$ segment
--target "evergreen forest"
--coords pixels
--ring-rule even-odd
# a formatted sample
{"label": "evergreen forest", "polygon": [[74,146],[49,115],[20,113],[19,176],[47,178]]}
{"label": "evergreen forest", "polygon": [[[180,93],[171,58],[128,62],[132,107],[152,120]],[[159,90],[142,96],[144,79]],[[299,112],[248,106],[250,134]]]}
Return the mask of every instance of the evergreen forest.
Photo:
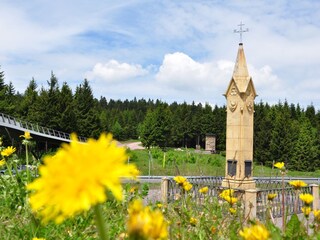
{"label": "evergreen forest", "polygon": [[[145,147],[158,147],[164,149],[174,147],[184,147],[193,148],[198,144],[204,147],[204,141],[206,134],[214,134],[216,138],[216,147],[218,152],[225,152],[226,114],[226,106],[212,106],[208,104],[182,103],[173,102],[169,104],[160,100],[142,99],[124,100],[108,100],[102,95],[99,100],[94,96],[88,80],[84,79],[82,83],[76,87],[74,93],[66,82],[60,84],[54,73],[52,73],[46,87],[39,88],[35,79],[31,79],[26,89],[23,93],[16,92],[12,82],[6,84],[4,71],[0,71],[0,112],[5,114],[50,128],[68,133],[75,132],[80,136],[97,138],[101,132],[111,132],[116,140],[123,141],[133,139],[140,139]],[[297,105],[279,101],[276,105],[261,102],[255,104],[254,133],[254,161],[258,164],[269,166],[274,162],[284,162],[289,170],[314,171],[320,168],[320,111],[315,109],[312,104],[304,109]]]}

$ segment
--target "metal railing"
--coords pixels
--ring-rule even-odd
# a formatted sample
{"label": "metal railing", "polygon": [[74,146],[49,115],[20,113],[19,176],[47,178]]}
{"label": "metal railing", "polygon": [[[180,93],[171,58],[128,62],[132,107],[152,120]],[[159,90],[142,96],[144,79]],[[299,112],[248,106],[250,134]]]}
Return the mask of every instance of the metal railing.
{"label": "metal railing", "polygon": [[[262,221],[266,219],[268,214],[272,214],[273,218],[277,218],[282,216],[282,211],[284,210],[284,214],[291,215],[295,213],[302,213],[301,208],[303,204],[298,195],[296,191],[291,187],[286,186],[283,192],[284,196],[285,208],[286,209],[282,209],[282,188],[277,188],[258,190],[257,195],[257,218]],[[307,193],[312,194],[312,189],[311,185],[306,187],[302,187],[299,193]],[[268,194],[276,194],[276,197],[272,201],[268,201]]]}
{"label": "metal railing", "polygon": [[[256,200],[256,217],[263,222],[270,213],[274,219],[282,216],[282,188],[283,188],[285,208],[285,214],[289,215],[302,213],[301,208],[303,204],[299,197],[299,193],[308,193],[313,194],[311,186],[302,187],[297,193],[289,183],[289,181],[298,179],[306,182],[313,183],[319,182],[319,178],[295,178],[285,177],[284,182],[282,186],[282,178],[255,178],[257,191]],[[220,186],[224,178],[222,177],[212,177],[209,176],[205,177],[185,177],[193,186],[190,192],[192,197],[197,201],[203,197],[199,192],[200,188],[207,186],[209,190],[206,196],[213,197],[219,197],[220,192],[224,189]],[[182,194],[182,189],[176,183],[171,175],[171,177],[166,177],[168,183],[167,194],[166,198],[168,202],[172,202]],[[245,191],[240,189],[235,189],[235,193],[240,200],[244,197]],[[276,196],[273,200],[268,202],[268,194],[276,194]]]}
{"label": "metal railing", "polygon": [[[18,130],[25,131],[29,131],[35,133],[43,134],[50,138],[54,137],[64,139],[70,141],[71,141],[70,136],[70,134],[45,127],[22,120],[18,119],[3,113],[0,113],[0,125],[10,127]],[[85,137],[78,136],[79,141],[83,142],[87,141]]]}
{"label": "metal railing", "polygon": [[[191,190],[192,196],[197,199],[200,197],[199,190],[201,188],[207,186],[209,190],[208,191],[207,195],[210,197],[218,196],[218,193],[221,189],[221,185],[223,178],[224,177],[211,177],[207,176],[209,177],[186,177],[187,179],[192,185],[193,186]],[[176,183],[173,179],[173,177],[168,177],[168,187],[167,198],[168,202],[172,201],[179,195],[181,195],[181,189]]]}

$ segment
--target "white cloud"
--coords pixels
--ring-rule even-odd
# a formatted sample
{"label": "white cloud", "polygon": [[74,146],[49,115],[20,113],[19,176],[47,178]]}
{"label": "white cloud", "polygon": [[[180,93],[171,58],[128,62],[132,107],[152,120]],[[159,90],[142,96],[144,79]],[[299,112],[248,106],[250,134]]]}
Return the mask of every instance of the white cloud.
{"label": "white cloud", "polygon": [[143,66],[137,64],[119,63],[119,62],[115,60],[111,60],[104,64],[102,63],[97,63],[94,67],[92,71],[88,72],[87,75],[88,79],[94,79],[101,80],[107,82],[114,82],[126,80],[132,78],[134,78],[144,76],[148,74],[148,71],[142,67]]}
{"label": "white cloud", "polygon": [[[179,93],[175,95],[177,99],[183,97],[188,99],[197,101],[218,102],[223,105],[224,100],[221,96],[225,91],[232,76],[235,62],[224,60],[205,62],[201,63],[194,60],[184,53],[178,52],[172,54],[166,54],[157,74],[155,76],[157,83],[164,88],[169,89],[171,94],[174,92]],[[256,67],[248,63],[249,73],[252,77],[258,94],[262,94],[266,98],[273,97],[278,94],[280,97],[283,90],[281,79],[275,74],[270,66],[266,65],[260,68]]]}
{"label": "white cloud", "polygon": [[170,85],[174,87],[179,89],[190,88],[194,87],[195,83],[200,84],[205,83],[209,76],[208,75],[210,69],[206,65],[199,63],[195,61],[187,55],[181,52],[177,52],[172,54],[166,54],[164,58],[163,62],[159,69],[159,71],[156,76],[156,80],[164,84]]}
{"label": "white cloud", "polygon": [[281,81],[278,76],[274,74],[272,68],[268,65],[266,65],[258,69],[251,65],[248,66],[249,70],[249,74],[250,74],[252,78],[256,88],[263,89],[267,89],[272,92],[273,91],[278,91],[283,87],[281,83]]}
{"label": "white cloud", "polygon": [[231,77],[233,67],[234,63],[227,61],[223,60],[216,62],[198,62],[194,60],[186,54],[180,52],[176,52],[172,54],[166,54],[157,74],[156,74],[155,78],[158,83],[166,85],[171,87],[177,90],[191,92],[193,93],[193,95],[198,93],[203,94],[206,92],[212,92],[213,89],[220,89],[227,84]]}

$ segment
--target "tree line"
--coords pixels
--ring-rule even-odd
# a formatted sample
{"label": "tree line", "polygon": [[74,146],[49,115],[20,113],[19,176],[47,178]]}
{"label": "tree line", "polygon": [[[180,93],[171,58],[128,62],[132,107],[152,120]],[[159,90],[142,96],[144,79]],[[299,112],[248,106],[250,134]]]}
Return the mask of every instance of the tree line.
{"label": "tree line", "polygon": [[[46,127],[65,132],[75,132],[80,136],[97,138],[103,132],[111,132],[117,140],[140,139],[146,147],[158,146],[164,149],[171,147],[189,147],[193,148],[197,145],[204,147],[206,134],[214,134],[216,138],[216,148],[219,152],[225,150],[226,127],[226,106],[212,106],[208,104],[182,103],[173,102],[169,104],[160,100],[143,99],[123,100],[107,100],[103,95],[99,99],[95,98],[88,80],[84,79],[82,83],[77,86],[74,92],[66,82],[60,84],[56,76],[52,72],[46,86],[39,89],[35,79],[31,79],[24,93],[16,92],[12,83],[5,84],[4,72],[0,70],[0,112]],[[320,113],[311,105],[304,109],[298,105],[290,104],[286,101],[271,105],[261,102],[255,104],[254,133],[254,161],[259,164],[271,166],[273,162],[283,161],[290,170],[312,171],[319,169],[320,165]]]}

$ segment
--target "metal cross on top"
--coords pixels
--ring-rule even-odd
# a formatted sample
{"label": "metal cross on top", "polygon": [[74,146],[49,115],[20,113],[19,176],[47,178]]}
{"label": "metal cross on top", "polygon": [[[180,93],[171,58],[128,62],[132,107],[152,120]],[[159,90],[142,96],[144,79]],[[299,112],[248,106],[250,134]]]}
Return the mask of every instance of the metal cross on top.
{"label": "metal cross on top", "polygon": [[238,30],[236,30],[235,28],[234,33],[239,33],[240,35],[240,43],[242,43],[242,33],[247,32],[250,30],[248,28],[244,29],[242,28],[245,24],[242,23],[242,20],[239,25],[238,25],[240,29]]}

